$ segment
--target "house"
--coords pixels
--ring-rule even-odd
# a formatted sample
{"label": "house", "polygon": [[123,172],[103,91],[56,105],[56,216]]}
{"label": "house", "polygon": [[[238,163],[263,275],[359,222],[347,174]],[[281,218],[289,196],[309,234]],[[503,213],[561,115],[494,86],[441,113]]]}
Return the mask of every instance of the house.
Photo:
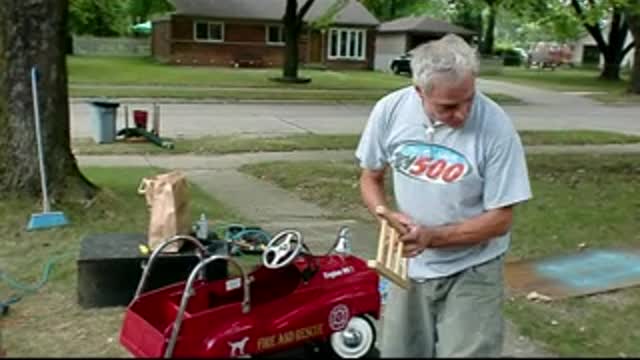
{"label": "house", "polygon": [[448,33],[453,33],[459,35],[469,42],[477,35],[475,31],[451,24],[447,22],[426,16],[409,16],[382,23],[379,27],[376,39],[375,50],[375,61],[374,68],[377,70],[388,71],[392,59],[398,56],[406,53],[410,50],[423,43],[432,40],[440,38]]}
{"label": "house", "polygon": [[[600,52],[595,41],[591,35],[587,33],[572,44],[573,54],[573,63],[577,65],[587,65],[597,66],[601,69],[604,64],[604,57]],[[632,69],[635,49],[632,48],[626,55],[621,62],[621,69],[626,67],[631,68]],[[624,48],[630,45],[634,40],[632,33],[629,31],[626,38]],[[607,39],[609,30],[607,25],[602,32],[604,38]]]}
{"label": "house", "polygon": [[[282,19],[285,12],[286,0],[173,0],[175,12],[153,21],[152,54],[158,60],[173,64],[196,65],[273,67],[281,66],[284,61],[284,36]],[[304,18],[304,25],[299,38],[299,58],[301,64],[322,64],[329,68],[371,69],[373,65],[376,27],[380,23],[358,0],[344,0],[344,6],[338,9],[330,25],[321,28],[310,26],[311,22],[331,12],[336,0],[316,0]],[[298,1],[298,6],[302,6],[305,1]]]}

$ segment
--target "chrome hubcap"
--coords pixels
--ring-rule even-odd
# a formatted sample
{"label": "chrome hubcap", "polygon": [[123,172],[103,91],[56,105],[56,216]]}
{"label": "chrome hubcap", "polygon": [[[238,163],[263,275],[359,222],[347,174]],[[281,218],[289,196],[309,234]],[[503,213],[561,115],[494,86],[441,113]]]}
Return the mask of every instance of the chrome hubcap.
{"label": "chrome hubcap", "polygon": [[362,334],[358,331],[350,328],[345,330],[342,333],[342,338],[345,345],[349,347],[356,347],[361,344],[362,340]]}

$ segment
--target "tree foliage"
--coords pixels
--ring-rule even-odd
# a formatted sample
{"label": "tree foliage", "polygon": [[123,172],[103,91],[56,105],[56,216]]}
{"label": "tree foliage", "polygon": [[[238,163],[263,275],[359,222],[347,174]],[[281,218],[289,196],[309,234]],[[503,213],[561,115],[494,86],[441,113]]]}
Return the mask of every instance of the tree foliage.
{"label": "tree foliage", "polygon": [[126,33],[129,22],[127,11],[126,3],[120,0],[69,0],[69,25],[72,33],[81,35],[106,36],[118,36]]}
{"label": "tree foliage", "polygon": [[448,19],[454,24],[474,31],[481,36],[483,27],[483,21],[482,16],[483,6],[476,1],[472,0],[459,0],[452,3],[448,10]]}
{"label": "tree foliage", "polygon": [[173,10],[173,5],[167,0],[69,0],[69,24],[71,32],[80,35],[86,34],[96,36],[120,36],[128,33],[130,25],[142,22],[149,20],[152,15]]}
{"label": "tree foliage", "polygon": [[[633,45],[625,46],[625,44],[629,30],[628,15],[625,11],[630,0],[571,0],[571,5],[577,17],[591,36],[595,41],[600,52],[603,56],[604,62],[600,78],[608,80],[620,80],[620,65],[625,55],[629,52]],[[608,28],[608,35],[606,39],[604,33],[606,28]]]}
{"label": "tree foliage", "polygon": [[435,17],[446,9],[448,1],[444,0],[421,1],[409,0],[361,0],[363,5],[382,22],[387,21],[406,16],[413,15],[420,15],[428,13]]}
{"label": "tree foliage", "polygon": [[506,13],[498,19],[497,24],[498,37],[502,42],[514,43],[524,46],[541,41],[548,41],[569,42],[577,40],[585,34],[585,30],[581,23],[571,11],[557,1],[529,0],[519,6],[512,6],[504,11]]}
{"label": "tree foliage", "polygon": [[133,23],[140,23],[149,20],[152,15],[165,13],[174,9],[174,6],[167,0],[129,0],[127,7],[128,14],[130,17]]}

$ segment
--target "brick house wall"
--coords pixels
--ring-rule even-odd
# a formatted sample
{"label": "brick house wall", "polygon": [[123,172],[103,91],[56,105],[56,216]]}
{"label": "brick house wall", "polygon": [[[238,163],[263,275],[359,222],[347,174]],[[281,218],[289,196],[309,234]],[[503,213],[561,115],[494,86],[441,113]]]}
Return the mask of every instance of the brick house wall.
{"label": "brick house wall", "polygon": [[[165,21],[153,22],[152,54],[156,59],[173,64],[192,65],[272,67],[281,67],[284,61],[284,45],[266,43],[267,25],[279,25],[275,23],[268,23],[256,21],[229,19],[194,18],[185,16],[174,15]],[[318,31],[303,30],[300,35],[299,42],[300,64],[322,61],[329,68],[340,69],[372,69],[373,63],[375,40],[375,30],[367,30],[366,59],[362,61],[328,60],[326,47],[328,43],[327,34],[320,35]],[[194,24],[196,20],[224,23],[224,42],[206,42],[194,40]],[[312,37],[315,41],[314,46],[322,42],[324,49],[311,49],[310,44]],[[318,50],[323,54],[322,59],[309,59],[313,56],[318,56]],[[317,37],[325,37],[318,42]]]}
{"label": "brick house wall", "polygon": [[153,56],[160,61],[164,62],[169,61],[170,57],[170,24],[168,20],[161,20],[153,23],[153,29],[151,43],[151,51]]}

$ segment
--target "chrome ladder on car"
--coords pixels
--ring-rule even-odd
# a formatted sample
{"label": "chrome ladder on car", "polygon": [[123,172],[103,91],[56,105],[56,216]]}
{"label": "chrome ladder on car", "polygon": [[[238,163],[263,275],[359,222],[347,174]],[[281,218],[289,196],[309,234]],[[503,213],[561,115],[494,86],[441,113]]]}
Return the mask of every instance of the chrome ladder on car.
{"label": "chrome ladder on car", "polygon": [[131,303],[133,303],[141,293],[149,273],[151,266],[162,249],[171,243],[181,240],[187,240],[195,244],[199,251],[197,254],[200,260],[190,274],[186,283],[181,300],[179,309],[174,322],[172,332],[170,337],[164,354],[164,358],[170,358],[173,354],[174,349],[184,316],[188,301],[193,294],[192,286],[196,278],[201,279],[205,279],[204,268],[210,263],[217,260],[224,260],[233,264],[239,269],[242,280],[243,293],[242,310],[244,314],[250,312],[250,297],[248,276],[238,262],[229,256],[223,255],[213,255],[206,257],[208,253],[207,249],[194,237],[183,235],[177,235],[167,240],[154,250],[149,259],[148,263],[144,266],[144,270],[138,287]]}

